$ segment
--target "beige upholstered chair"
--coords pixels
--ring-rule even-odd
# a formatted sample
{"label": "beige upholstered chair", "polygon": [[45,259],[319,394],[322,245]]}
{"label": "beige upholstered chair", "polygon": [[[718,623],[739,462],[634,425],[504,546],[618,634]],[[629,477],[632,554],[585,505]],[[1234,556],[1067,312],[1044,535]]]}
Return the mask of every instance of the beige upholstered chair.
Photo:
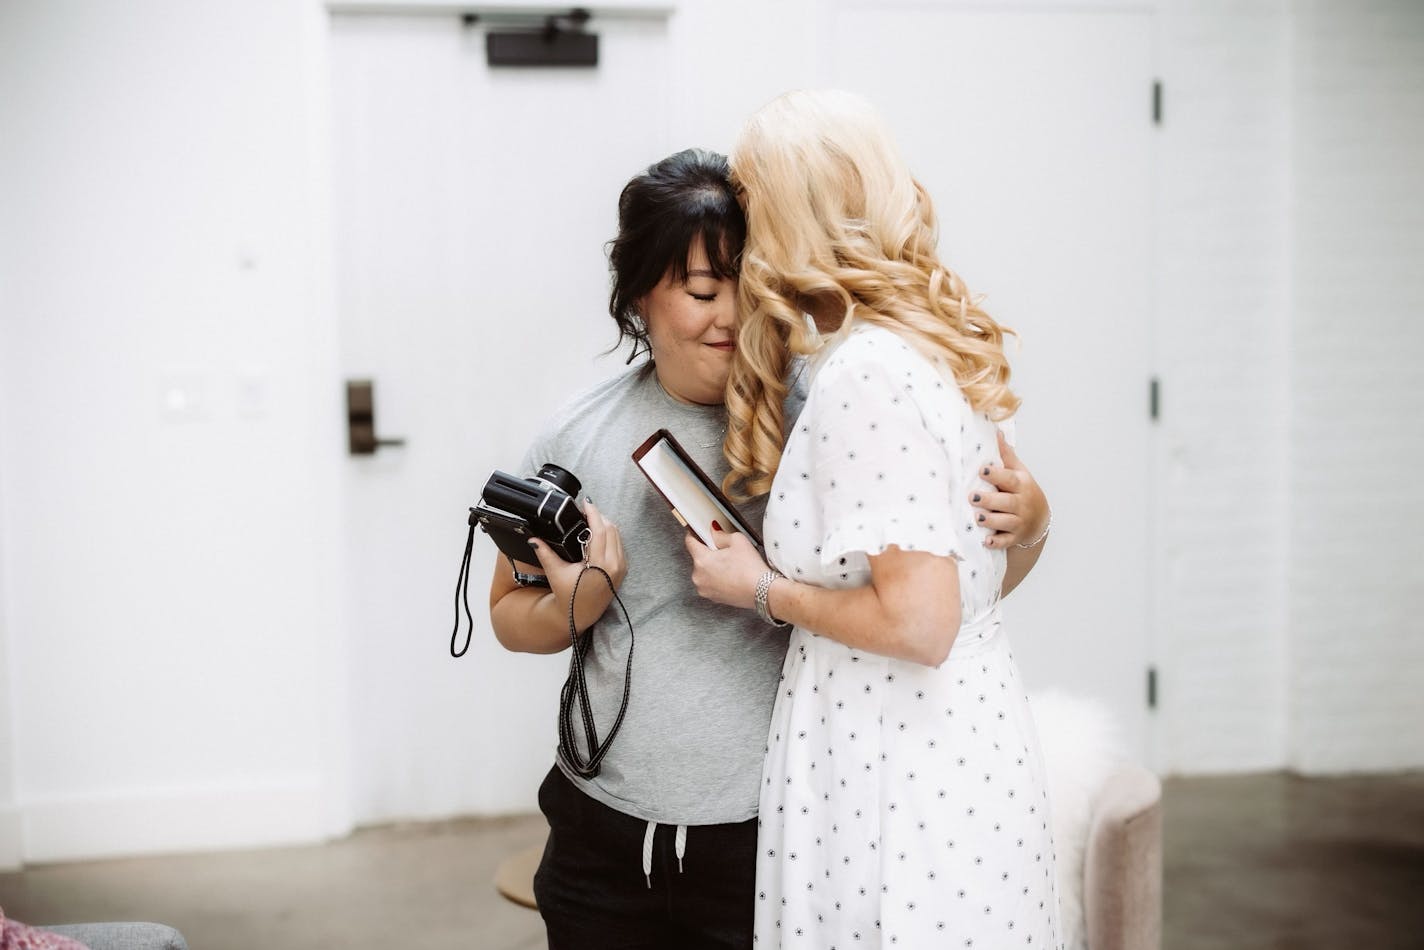
{"label": "beige upholstered chair", "polygon": [[1126,765],[1113,772],[1096,795],[1085,848],[1083,895],[1083,917],[1087,950],[1159,950],[1161,941],[1162,871],[1162,823],[1161,784],[1155,775],[1138,765]]}
{"label": "beige upholstered chair", "polygon": [[497,891],[504,897],[517,904],[533,909],[537,909],[533,888],[533,878],[541,859],[545,844],[542,843],[513,853],[504,859],[497,868],[494,880]]}

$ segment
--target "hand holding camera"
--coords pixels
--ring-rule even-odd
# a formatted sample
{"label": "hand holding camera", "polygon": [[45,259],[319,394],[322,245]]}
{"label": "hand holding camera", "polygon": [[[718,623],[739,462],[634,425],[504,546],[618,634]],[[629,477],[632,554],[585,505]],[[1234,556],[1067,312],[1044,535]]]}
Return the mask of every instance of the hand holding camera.
{"label": "hand holding camera", "polygon": [[[589,530],[583,546],[587,565],[601,568],[608,573],[615,590],[621,586],[627,571],[627,563],[620,532],[616,524],[604,518],[591,500],[583,507]],[[583,562],[570,563],[564,560],[544,542],[535,539],[530,542],[558,604],[568,604],[583,568]],[[614,591],[596,578],[579,585],[574,610],[574,619],[577,630],[583,632],[600,618],[612,602]]]}

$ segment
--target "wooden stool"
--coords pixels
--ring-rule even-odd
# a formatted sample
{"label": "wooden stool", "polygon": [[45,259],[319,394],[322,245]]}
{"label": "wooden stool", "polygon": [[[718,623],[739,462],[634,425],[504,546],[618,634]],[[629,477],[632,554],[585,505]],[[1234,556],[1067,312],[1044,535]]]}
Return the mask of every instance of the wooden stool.
{"label": "wooden stool", "polygon": [[525,907],[537,909],[533,886],[533,879],[543,854],[544,846],[542,843],[513,853],[506,857],[497,867],[494,882],[497,891],[508,900]]}

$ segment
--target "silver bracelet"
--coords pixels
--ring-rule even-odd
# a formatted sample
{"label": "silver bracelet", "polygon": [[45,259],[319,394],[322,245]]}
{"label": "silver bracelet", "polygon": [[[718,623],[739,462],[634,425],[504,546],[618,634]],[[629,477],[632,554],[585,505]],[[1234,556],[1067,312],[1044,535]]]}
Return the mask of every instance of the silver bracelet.
{"label": "silver bracelet", "polygon": [[1032,542],[1015,544],[1015,547],[1023,549],[1030,549],[1042,543],[1047,536],[1052,526],[1052,511],[1050,507],[1046,525],[1040,535]]}
{"label": "silver bracelet", "polygon": [[785,576],[778,571],[770,568],[759,576],[755,591],[755,605],[756,613],[763,621],[778,627],[786,627],[790,625],[786,622],[778,620],[770,614],[768,600],[770,589],[775,580]]}

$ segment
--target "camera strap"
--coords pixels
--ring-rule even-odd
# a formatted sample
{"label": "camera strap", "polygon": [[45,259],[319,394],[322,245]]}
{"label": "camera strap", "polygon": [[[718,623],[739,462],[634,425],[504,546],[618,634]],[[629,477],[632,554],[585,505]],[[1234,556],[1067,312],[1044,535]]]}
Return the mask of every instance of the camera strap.
{"label": "camera strap", "polygon": [[[581,777],[592,778],[599,774],[602,761],[621,727],[628,705],[630,695],[634,632],[626,610],[609,575],[603,568],[585,562],[584,566],[575,582],[569,605],[569,621],[571,654],[569,675],[561,691],[558,725],[559,735],[558,754],[568,768]],[[574,607],[578,588],[586,574],[593,570],[602,575],[630,630],[623,694],[619,711],[605,739],[599,743],[584,671],[588,649],[592,646],[593,626],[582,635],[577,632]],[[574,734],[573,707],[576,700],[579,704],[589,756],[586,761],[578,749]]]}
{"label": "camera strap", "polygon": [[[599,774],[602,761],[620,728],[627,710],[630,694],[634,633],[626,608],[619,597],[609,574],[602,568],[585,562],[573,588],[569,604],[569,623],[571,654],[569,674],[561,690],[558,724],[559,739],[558,754],[568,768],[580,777],[591,778]],[[585,677],[587,654],[592,645],[593,626],[581,636],[577,631],[574,606],[579,585],[590,570],[600,574],[608,586],[629,630],[629,643],[623,693],[619,711],[606,737],[600,744]],[[468,602],[469,573],[477,519],[471,508],[470,528],[455,591],[455,623],[450,643],[451,656],[459,658],[469,649],[473,633],[473,620]],[[574,703],[578,704],[589,754],[586,760],[576,745],[574,727]],[[463,646],[457,647],[462,606],[465,615],[467,628]]]}
{"label": "camera strap", "polygon": [[[473,621],[468,603],[468,593],[469,573],[477,521],[476,509],[470,508],[469,532],[455,591],[455,625],[452,633],[450,649],[453,657],[458,658],[464,655],[470,645],[473,632]],[[460,624],[460,613],[462,601],[467,622],[467,629],[464,645],[457,650],[456,645]]]}

